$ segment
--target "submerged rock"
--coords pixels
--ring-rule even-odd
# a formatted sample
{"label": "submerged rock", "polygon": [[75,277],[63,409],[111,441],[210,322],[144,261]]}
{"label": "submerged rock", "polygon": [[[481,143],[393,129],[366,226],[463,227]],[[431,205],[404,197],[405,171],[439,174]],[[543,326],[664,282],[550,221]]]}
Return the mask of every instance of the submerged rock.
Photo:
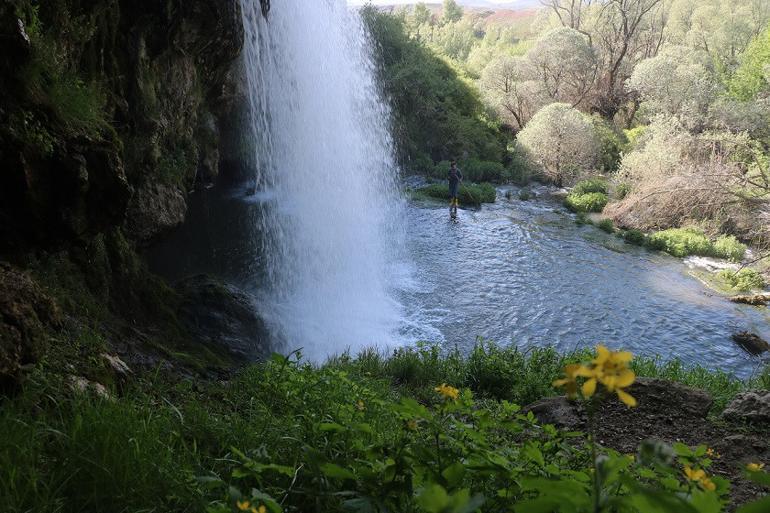
{"label": "submerged rock", "polygon": [[764,423],[770,422],[770,391],[763,390],[761,391],[749,391],[738,394],[728,405],[723,413],[723,417],[728,420],[749,422]]}
{"label": "submerged rock", "polygon": [[179,313],[180,319],[194,338],[201,343],[225,350],[235,357],[247,360],[257,360],[265,358],[270,352],[269,344],[270,334],[264,321],[258,313],[255,298],[231,285],[226,284],[211,276],[205,275],[197,275],[182,281],[177,287],[183,298]]}
{"label": "submerged rock", "polygon": [[758,355],[770,350],[770,344],[757,335],[749,332],[740,332],[732,335],[733,340],[748,352],[754,355]]}

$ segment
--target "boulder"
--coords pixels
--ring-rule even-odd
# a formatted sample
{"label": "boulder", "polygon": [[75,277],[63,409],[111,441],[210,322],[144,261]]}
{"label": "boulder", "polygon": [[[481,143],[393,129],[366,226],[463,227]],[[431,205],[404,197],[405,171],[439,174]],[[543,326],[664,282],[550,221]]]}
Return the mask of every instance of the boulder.
{"label": "boulder", "polygon": [[732,335],[732,339],[745,350],[753,355],[758,355],[770,350],[770,344],[757,335],[749,332],[740,332]]}
{"label": "boulder", "polygon": [[541,424],[551,424],[561,429],[574,430],[581,429],[585,423],[585,417],[578,403],[570,400],[563,396],[542,399],[530,405],[523,412],[532,412]]}
{"label": "boulder", "polygon": [[24,367],[37,362],[47,346],[50,329],[57,329],[61,322],[61,315],[57,306],[51,298],[47,296],[35,281],[29,276],[0,261],[0,388],[16,384]]}
{"label": "boulder", "polygon": [[138,188],[135,192],[130,203],[126,221],[128,231],[132,238],[142,244],[148,243],[157,237],[181,224],[185,218],[187,207],[185,196],[181,190],[175,186],[155,183],[147,183]]}
{"label": "boulder", "polygon": [[707,392],[677,383],[655,378],[645,378],[641,377],[629,388],[629,392],[639,401],[638,411],[659,411],[663,413],[674,412],[680,415],[698,418],[706,418],[714,400]]}
{"label": "boulder", "polygon": [[182,281],[177,288],[182,297],[179,313],[179,317],[193,337],[200,343],[225,350],[236,358],[253,361],[263,359],[270,354],[270,335],[266,324],[257,312],[257,303],[254,297],[209,275],[197,275]]}
{"label": "boulder", "polygon": [[722,414],[725,419],[733,421],[770,424],[770,391],[764,390],[757,390],[739,393],[728,405]]}

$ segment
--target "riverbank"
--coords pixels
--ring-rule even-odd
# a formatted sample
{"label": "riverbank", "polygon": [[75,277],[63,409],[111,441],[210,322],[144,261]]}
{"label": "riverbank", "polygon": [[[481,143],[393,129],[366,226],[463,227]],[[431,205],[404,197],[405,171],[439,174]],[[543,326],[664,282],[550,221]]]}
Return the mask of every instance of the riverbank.
{"label": "riverbank", "polygon": [[[279,356],[219,379],[188,378],[165,372],[120,372],[106,360],[85,359],[91,369],[75,369],[70,360],[48,358],[29,375],[19,395],[4,399],[0,416],[0,491],[8,511],[234,511],[248,499],[258,512],[261,504],[271,511],[338,511],[387,505],[397,511],[444,511],[432,502],[444,494],[473,510],[482,502],[495,510],[510,511],[538,494],[515,483],[544,478],[556,485],[588,470],[583,436],[541,426],[533,416],[521,415],[517,406],[560,393],[551,386],[566,363],[588,359],[588,352],[562,355],[550,348],[521,351],[483,343],[465,358],[457,352],[443,353],[435,346],[401,350],[390,356],[367,350],[356,357],[342,355],[319,367],[297,362],[297,355]],[[723,406],[748,387],[770,389],[770,373],[743,383],[723,373],[642,359],[634,362],[636,372],[695,385],[714,394],[714,406],[689,425],[719,426],[720,434],[742,436],[744,452],[713,459],[715,471],[735,479],[732,499],[741,502],[758,497],[759,489],[744,478],[741,469],[747,462],[768,461],[767,424],[732,423],[719,417]],[[678,442],[671,418],[682,414],[670,396],[648,396],[637,393],[644,425],[612,408],[598,418],[603,433],[616,430],[604,445],[631,453],[641,440],[636,437],[660,435],[664,443]],[[620,471],[623,475],[655,485],[664,475],[640,462]],[[458,402],[445,399],[433,389],[444,382],[461,390]],[[680,454],[671,471],[680,488],[688,486],[677,467],[691,460]],[[727,490],[715,476],[719,492],[728,501]],[[684,437],[688,444],[712,443],[711,439],[696,440]],[[633,490],[620,488],[612,494],[633,496]],[[86,370],[87,378],[73,379],[73,374]],[[700,428],[694,434],[714,433]]]}

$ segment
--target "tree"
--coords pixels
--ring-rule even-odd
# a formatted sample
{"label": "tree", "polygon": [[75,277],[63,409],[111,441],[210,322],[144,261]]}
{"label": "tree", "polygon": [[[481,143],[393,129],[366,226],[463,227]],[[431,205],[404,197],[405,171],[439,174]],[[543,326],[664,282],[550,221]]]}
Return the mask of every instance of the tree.
{"label": "tree", "polygon": [[629,100],[628,92],[623,86],[638,62],[656,54],[663,42],[667,11],[663,0],[543,0],[543,4],[549,7],[560,25],[579,31],[588,38],[588,43],[596,53],[598,63],[597,78],[591,101],[592,108],[611,120]]}
{"label": "tree", "polygon": [[640,96],[645,112],[651,115],[663,115],[675,117],[682,125],[691,130],[700,131],[705,127],[710,107],[715,100],[721,88],[710,58],[704,52],[681,46],[670,46],[664,48],[657,56],[644,60],[637,65],[627,83],[628,89]]}
{"label": "tree", "polygon": [[591,122],[580,112],[567,103],[552,103],[538,111],[517,137],[521,147],[541,170],[544,176],[559,186],[574,178],[580,170],[589,169],[596,164],[598,156],[598,144]]}
{"label": "tree", "polygon": [[534,79],[538,81],[547,95],[553,100],[569,103],[575,107],[579,106],[585,99],[590,90],[594,87],[597,69],[596,55],[586,36],[574,29],[564,27],[549,31],[539,38],[527,54],[527,58],[531,64]]}
{"label": "tree", "polygon": [[504,122],[516,131],[522,129],[540,107],[549,102],[548,98],[543,94],[539,84],[531,79],[532,73],[529,62],[526,58],[503,55],[493,60],[484,68],[479,83],[479,87],[486,102],[494,109]]}
{"label": "tree", "polygon": [[421,25],[432,22],[432,14],[431,12],[424,2],[418,2],[414,7],[412,18],[413,18],[413,23],[415,27],[419,27]]}
{"label": "tree", "polygon": [[443,5],[443,15],[442,19],[445,24],[458,22],[462,18],[463,14],[463,9],[459,6],[455,0],[444,0]]}
{"label": "tree", "polygon": [[747,100],[753,99],[762,94],[770,94],[770,27],[765,32],[755,39],[740,58],[741,63],[730,83],[730,92],[736,99]]}

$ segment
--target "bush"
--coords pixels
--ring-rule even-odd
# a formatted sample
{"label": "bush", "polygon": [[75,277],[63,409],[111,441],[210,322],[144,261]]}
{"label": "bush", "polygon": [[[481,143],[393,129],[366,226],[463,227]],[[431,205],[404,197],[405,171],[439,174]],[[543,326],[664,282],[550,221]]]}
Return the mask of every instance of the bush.
{"label": "bush", "polygon": [[734,261],[740,261],[744,258],[747,248],[744,244],[741,243],[733,236],[725,235],[718,237],[714,244],[714,254],[719,257]]}
{"label": "bush", "polygon": [[614,191],[614,195],[617,199],[621,200],[625,198],[631,191],[631,186],[624,182],[617,184]]}
{"label": "bush", "polygon": [[593,223],[584,212],[578,212],[575,221],[577,225],[592,225]]}
{"label": "bush", "polygon": [[531,199],[533,195],[532,194],[530,190],[525,188],[526,189],[521,189],[518,194],[519,199],[522,201],[527,201]]}
{"label": "bush", "polygon": [[[496,190],[494,186],[487,183],[481,184],[462,184],[459,189],[458,199],[462,204],[471,205],[479,205],[483,203],[493,203],[496,198]],[[439,199],[449,199],[449,188],[448,184],[433,184],[428,186],[417,189],[416,194]]]}
{"label": "bush", "polygon": [[624,241],[630,244],[642,246],[646,243],[646,235],[639,230],[633,229],[626,231],[622,234]]}
{"label": "bush", "polygon": [[570,193],[581,195],[591,193],[601,193],[606,195],[608,192],[608,184],[605,179],[597,178],[582,180],[575,185]]}
{"label": "bush", "polygon": [[603,219],[599,222],[598,222],[596,226],[603,231],[604,231],[610,234],[614,233],[615,231],[614,225],[611,219]]}
{"label": "bush", "polygon": [[593,115],[591,119],[598,140],[599,150],[598,163],[602,171],[607,172],[614,172],[618,169],[623,149],[627,146],[628,141],[622,132],[618,132],[616,128],[609,122],[597,115]]}
{"label": "bush", "polygon": [[571,210],[575,212],[581,212],[585,213],[592,212],[601,212],[607,204],[608,198],[606,194],[599,192],[592,192],[584,194],[576,194],[573,192],[568,195],[565,201],[565,205]]}
{"label": "bush", "polygon": [[651,248],[664,251],[674,256],[683,257],[693,255],[720,258],[732,260],[742,260],[747,247],[731,236],[721,236],[713,243],[701,230],[694,228],[675,228],[654,233],[647,239]]}
{"label": "bush", "polygon": [[766,285],[764,278],[758,271],[748,268],[743,268],[736,272],[728,269],[720,271],[719,276],[725,280],[731,288],[741,291],[747,291],[763,289]]}
{"label": "bush", "polygon": [[476,159],[469,159],[458,166],[463,174],[465,180],[476,182],[494,182],[498,183],[502,181],[505,173],[505,167],[499,162],[484,161]]}
{"label": "bush", "polygon": [[529,184],[533,177],[534,171],[528,160],[522,151],[513,150],[511,157],[511,160],[503,172],[503,182],[512,183],[521,186]]}

